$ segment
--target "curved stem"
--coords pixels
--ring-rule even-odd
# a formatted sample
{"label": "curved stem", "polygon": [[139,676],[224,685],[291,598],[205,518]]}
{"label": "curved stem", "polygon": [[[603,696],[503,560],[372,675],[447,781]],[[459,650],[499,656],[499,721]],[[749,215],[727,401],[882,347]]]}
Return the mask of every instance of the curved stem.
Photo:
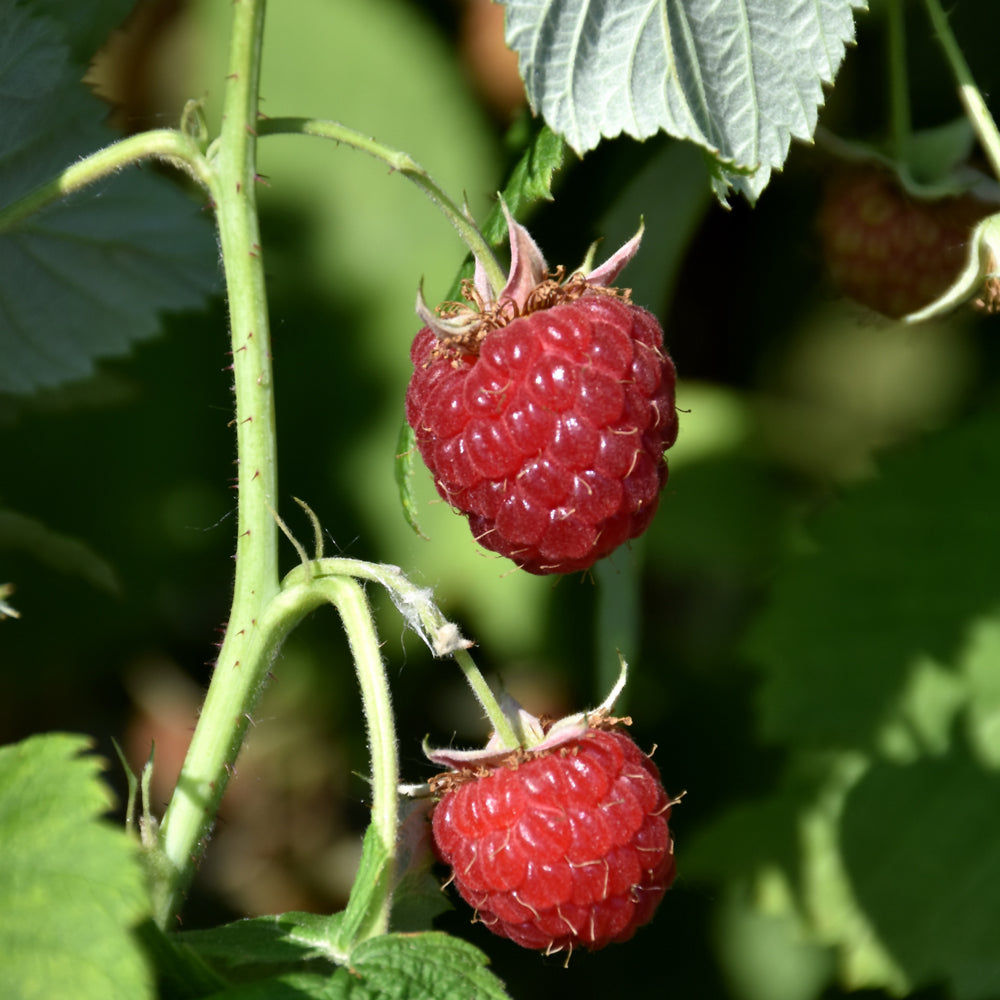
{"label": "curved stem", "polygon": [[971,70],[951,29],[946,16],[938,0],[925,0],[929,16],[957,84],[960,98],[996,178],[1000,180],[1000,132],[972,75]]}
{"label": "curved stem", "polygon": [[393,171],[397,171],[417,185],[434,203],[450,221],[467,247],[486,270],[489,281],[497,293],[505,286],[506,278],[488,243],[478,228],[419,164],[406,153],[391,148],[340,123],[328,120],[285,117],[261,119],[258,128],[259,135],[297,134],[310,135],[333,140],[369,154],[387,164]]}
{"label": "curved stem", "polygon": [[[312,593],[323,597],[335,606],[340,614],[349,642],[358,678],[366,722],[372,772],[371,824],[381,839],[391,864],[396,852],[399,773],[394,720],[389,689],[369,606],[362,587],[353,578],[332,576],[317,578],[311,586]],[[365,925],[365,937],[386,933],[388,927],[393,879],[391,871],[380,881],[379,895],[374,904],[374,912]]]}
{"label": "curved stem", "polygon": [[272,603],[278,592],[278,532],[271,512],[276,506],[277,481],[276,442],[269,331],[256,206],[256,125],[264,0],[241,0],[233,5],[233,28],[222,127],[212,164],[215,174],[214,193],[230,313],[233,367],[235,377],[239,512],[233,606],[211,683],[176,789],[164,817],[159,839],[166,887],[154,908],[159,925],[166,927],[177,912],[203,850],[244,738],[251,712],[266,679],[269,661],[285,631],[273,623],[265,626],[265,613],[282,616]]}
{"label": "curved stem", "polygon": [[333,577],[351,577],[378,582],[388,590],[394,603],[407,621],[422,637],[436,656],[452,655],[484,711],[494,731],[507,746],[516,746],[519,741],[510,720],[505,716],[488,684],[467,650],[470,644],[461,640],[456,628],[449,622],[433,602],[430,591],[416,586],[394,565],[369,563],[343,558],[325,558],[314,560],[292,570],[285,578],[285,586],[300,585],[314,578]]}
{"label": "curved stem", "polygon": [[0,210],[0,231],[8,229],[46,206],[95,182],[110,176],[129,166],[151,159],[163,161],[185,172],[208,190],[212,190],[214,179],[212,171],[194,138],[184,132],[172,129],[160,129],[146,132],[117,141],[67,167],[60,174],[40,185],[19,199]]}
{"label": "curved stem", "polygon": [[308,613],[326,601],[323,595],[311,592],[308,584],[289,588],[274,596],[257,619],[244,652],[246,669],[223,670],[221,658],[203,705],[196,730],[176,788],[160,829],[160,853],[156,861],[161,868],[155,872],[153,895],[154,918],[164,930],[176,916],[208,836],[251,720],[254,706],[266,682],[268,672],[286,636]]}

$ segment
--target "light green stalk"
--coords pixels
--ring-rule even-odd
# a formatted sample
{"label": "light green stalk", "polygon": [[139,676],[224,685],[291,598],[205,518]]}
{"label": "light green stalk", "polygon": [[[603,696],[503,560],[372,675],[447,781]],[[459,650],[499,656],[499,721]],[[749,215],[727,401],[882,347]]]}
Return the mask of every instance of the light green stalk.
{"label": "light green stalk", "polygon": [[153,906],[160,926],[169,927],[178,911],[208,837],[250,721],[250,715],[266,679],[270,659],[284,633],[261,634],[261,618],[278,591],[278,531],[271,511],[277,507],[277,463],[270,339],[256,203],[256,128],[264,0],[241,0],[233,5],[233,28],[221,131],[210,160],[229,307],[236,409],[239,507],[233,606],[211,683],[176,789],[163,820],[159,839],[163,880]]}

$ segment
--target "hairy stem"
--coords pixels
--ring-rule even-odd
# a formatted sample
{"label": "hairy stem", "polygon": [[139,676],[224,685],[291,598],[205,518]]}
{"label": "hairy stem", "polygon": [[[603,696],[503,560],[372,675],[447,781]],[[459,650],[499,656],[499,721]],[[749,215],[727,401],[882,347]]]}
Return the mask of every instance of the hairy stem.
{"label": "hairy stem", "polygon": [[[391,864],[396,852],[396,834],[398,819],[398,755],[390,693],[370,609],[362,587],[351,577],[319,577],[310,588],[312,593],[323,596],[338,609],[348,638],[358,678],[366,722],[372,772],[371,824],[381,839]],[[388,927],[393,879],[391,871],[381,880],[379,897],[374,904],[374,912],[365,925],[365,937],[385,933]]]}
{"label": "hairy stem", "polygon": [[27,217],[68,195],[76,192],[125,168],[150,159],[162,161],[174,166],[186,173],[207,189],[212,190],[213,174],[196,141],[189,135],[173,129],[160,129],[146,132],[120,140],[78,161],[19,199],[0,210],[0,231],[10,229]]}
{"label": "hairy stem", "polygon": [[264,0],[241,0],[233,5],[233,27],[221,133],[212,160],[217,217],[229,304],[236,403],[239,511],[233,605],[208,693],[174,794],[167,809],[160,832],[160,846],[166,874],[154,907],[159,925],[166,928],[177,914],[206,842],[251,719],[250,715],[265,681],[270,660],[283,633],[281,629],[262,630],[262,617],[278,592],[278,532],[271,512],[277,505],[276,441],[269,330],[256,205],[256,127]]}
{"label": "hairy stem", "polygon": [[335,577],[351,577],[378,582],[388,590],[394,602],[411,626],[420,633],[437,656],[452,655],[485,713],[495,732],[505,745],[516,746],[518,742],[513,726],[503,713],[492,691],[467,650],[470,643],[462,641],[457,632],[433,602],[430,592],[413,584],[398,567],[386,564],[367,563],[345,558],[324,558],[314,560],[291,571],[285,579],[285,586],[301,584],[314,578]]}
{"label": "hairy stem", "polygon": [[930,19],[957,84],[959,96],[980,143],[989,161],[995,177],[1000,180],[1000,132],[973,77],[969,66],[948,22],[947,17],[938,0],[925,0]]}
{"label": "hairy stem", "polygon": [[488,243],[478,228],[419,164],[407,153],[393,149],[340,123],[328,120],[282,117],[261,120],[258,129],[260,135],[296,134],[309,135],[330,139],[367,153],[380,160],[416,184],[445,215],[457,231],[465,244],[486,270],[488,279],[498,294],[506,283],[506,278]]}

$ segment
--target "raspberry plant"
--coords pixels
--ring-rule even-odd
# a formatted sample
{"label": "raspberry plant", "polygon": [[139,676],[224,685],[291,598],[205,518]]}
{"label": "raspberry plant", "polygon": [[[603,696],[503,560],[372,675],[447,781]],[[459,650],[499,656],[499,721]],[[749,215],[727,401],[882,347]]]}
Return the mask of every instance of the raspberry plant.
{"label": "raspberry plant", "polygon": [[[490,119],[464,76],[489,63],[458,7],[405,0],[360,5],[232,3],[140,4],[119,36],[131,0],[0,2],[0,347],[0,414],[6,428],[0,640],[5,684],[0,770],[0,980],[11,997],[519,997],[621,993],[810,1000],[853,992],[986,999],[996,995],[998,765],[996,455],[996,217],[989,214],[947,249],[962,269],[933,301],[893,323],[864,316],[827,285],[816,242],[821,180],[836,164],[876,164],[919,201],[996,196],[1000,141],[983,93],[995,92],[991,3],[961,0],[949,21],[936,0],[767,5],[506,0],[506,43],[517,55],[526,101],[513,121]],[[538,421],[516,454],[487,448],[457,481],[443,472],[441,424],[426,417],[434,381],[457,399],[462,378],[495,374],[518,338],[571,370],[578,393]],[[500,513],[510,496],[527,511],[532,468],[560,459],[543,515]],[[569,420],[601,455],[628,439],[611,471],[581,445],[568,462],[556,439]],[[451,440],[494,445],[505,434],[466,410]],[[87,82],[122,98],[116,137],[82,78],[109,34]],[[533,401],[511,370],[501,420]],[[594,238],[624,249],[567,273]],[[605,363],[603,342],[628,343],[629,364]],[[139,101],[146,67],[169,92]],[[832,90],[857,17],[858,46]],[[630,683],[615,682],[616,649],[631,665]],[[328,625],[327,604],[338,611],[347,642]],[[888,265],[910,267],[909,237]],[[398,616],[423,643],[398,642]],[[234,458],[232,503],[220,500]]]}

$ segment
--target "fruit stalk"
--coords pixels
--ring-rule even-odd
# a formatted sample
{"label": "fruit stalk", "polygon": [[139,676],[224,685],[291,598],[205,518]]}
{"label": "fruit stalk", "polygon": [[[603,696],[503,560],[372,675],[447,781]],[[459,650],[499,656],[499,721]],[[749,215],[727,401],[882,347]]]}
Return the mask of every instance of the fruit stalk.
{"label": "fruit stalk", "polygon": [[233,605],[209,690],[177,785],[161,826],[159,868],[164,871],[155,902],[155,915],[162,928],[171,925],[203,851],[246,732],[253,707],[266,678],[268,660],[258,626],[265,609],[278,592],[278,534],[272,511],[276,506],[277,480],[276,445],[269,329],[256,203],[256,127],[264,0],[242,0],[233,6],[233,26],[221,132],[210,162],[230,314],[238,455],[238,528]]}
{"label": "fruit stalk", "polygon": [[294,134],[310,135],[330,139],[366,153],[387,164],[392,170],[405,176],[424,192],[452,224],[471,253],[482,262],[495,291],[499,292],[505,281],[503,272],[489,245],[476,225],[448,196],[426,171],[407,153],[393,149],[338,122],[329,120],[284,117],[260,120],[259,135]]}
{"label": "fruit stalk", "polygon": [[[362,588],[356,580],[343,576],[330,576],[314,581],[310,592],[324,597],[338,609],[346,631],[361,690],[372,767],[371,780],[371,824],[382,841],[390,868],[396,852],[399,773],[394,720],[389,689],[369,606]],[[388,928],[393,879],[391,870],[380,880],[377,898],[371,904],[372,915],[365,925],[364,938],[384,934]]]}
{"label": "fruit stalk", "polygon": [[1000,180],[1000,132],[973,77],[971,70],[948,22],[947,17],[938,0],[925,0],[930,19],[956,81],[963,106],[989,161],[995,177]]}
{"label": "fruit stalk", "polygon": [[905,20],[902,0],[889,0],[887,7],[888,29],[888,62],[890,109],[890,132],[894,155],[901,160],[907,156],[910,139],[911,120],[906,52]]}

